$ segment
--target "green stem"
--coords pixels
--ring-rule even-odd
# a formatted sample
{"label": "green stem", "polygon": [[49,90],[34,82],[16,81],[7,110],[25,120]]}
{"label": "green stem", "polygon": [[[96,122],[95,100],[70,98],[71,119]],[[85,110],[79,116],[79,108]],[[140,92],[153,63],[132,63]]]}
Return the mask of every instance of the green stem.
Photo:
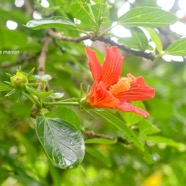
{"label": "green stem", "polygon": [[38,83],[30,83],[27,85],[32,86],[38,86],[40,84]]}
{"label": "green stem", "polygon": [[37,99],[33,96],[30,94],[26,94],[28,93],[23,92],[23,96],[24,95],[34,104],[38,107],[41,107],[41,105]]}
{"label": "green stem", "polygon": [[73,97],[71,98],[61,100],[63,101],[57,101],[60,102],[77,102],[77,98]]}
{"label": "green stem", "polygon": [[166,54],[163,50],[162,52],[157,55],[156,55],[154,60],[156,61],[164,55]]}
{"label": "green stem", "polygon": [[79,102],[44,102],[43,105],[47,107],[50,106],[64,105],[67,106],[79,106]]}

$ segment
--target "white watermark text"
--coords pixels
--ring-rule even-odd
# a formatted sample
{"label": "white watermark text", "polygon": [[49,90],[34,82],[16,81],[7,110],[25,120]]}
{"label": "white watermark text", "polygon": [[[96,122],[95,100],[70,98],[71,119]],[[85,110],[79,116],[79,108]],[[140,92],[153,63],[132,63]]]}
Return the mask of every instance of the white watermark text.
{"label": "white watermark text", "polygon": [[16,55],[20,54],[20,51],[18,50],[0,50],[0,55]]}

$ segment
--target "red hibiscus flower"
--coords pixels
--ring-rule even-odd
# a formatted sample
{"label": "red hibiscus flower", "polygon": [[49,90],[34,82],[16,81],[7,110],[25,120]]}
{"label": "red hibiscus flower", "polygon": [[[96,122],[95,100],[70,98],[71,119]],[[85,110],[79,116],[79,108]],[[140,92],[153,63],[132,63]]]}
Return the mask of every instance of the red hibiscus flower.
{"label": "red hibiscus flower", "polygon": [[89,65],[94,81],[93,85],[88,95],[86,100],[90,105],[91,107],[100,108],[110,108],[117,109],[121,110],[125,112],[133,112],[141,115],[147,117],[149,114],[145,111],[130,104],[130,101],[135,101],[144,100],[149,98],[153,98],[155,94],[154,89],[147,85],[144,80],[142,76],[136,78],[132,75],[128,73],[126,77],[119,78],[122,71],[122,62],[124,57],[120,55],[116,46],[111,47],[106,49],[106,54],[103,65],[100,64],[97,58],[94,50],[91,50],[87,45],[86,51],[89,63]]}

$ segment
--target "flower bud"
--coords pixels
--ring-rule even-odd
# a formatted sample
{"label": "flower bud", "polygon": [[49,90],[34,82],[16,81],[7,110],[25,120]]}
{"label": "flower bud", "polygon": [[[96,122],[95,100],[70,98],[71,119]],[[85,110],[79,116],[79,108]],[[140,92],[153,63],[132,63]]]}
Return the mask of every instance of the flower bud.
{"label": "flower bud", "polygon": [[24,89],[28,81],[27,77],[21,72],[19,70],[14,76],[10,77],[11,82],[14,87],[20,90],[20,89]]}

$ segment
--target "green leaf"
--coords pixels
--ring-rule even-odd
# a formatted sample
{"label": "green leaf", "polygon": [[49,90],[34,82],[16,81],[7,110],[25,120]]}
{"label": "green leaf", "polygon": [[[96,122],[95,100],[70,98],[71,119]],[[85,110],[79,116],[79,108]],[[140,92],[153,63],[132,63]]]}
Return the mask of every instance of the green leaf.
{"label": "green leaf", "polygon": [[4,184],[3,183],[8,177],[9,172],[7,168],[5,168],[1,167],[1,169],[0,174],[1,172],[0,177],[0,184]]}
{"label": "green leaf", "polygon": [[[19,160],[15,161],[14,160],[11,156],[5,153],[0,153],[0,160],[3,161],[6,166],[7,171],[13,170],[16,174],[13,174],[10,176],[18,181],[15,182],[20,183],[23,185],[30,185],[39,186],[46,185],[46,183],[42,183],[34,179],[30,174],[34,174],[31,169],[28,168],[28,166]],[[3,176],[1,172],[2,168],[1,166],[0,173],[0,184],[2,179],[1,175],[2,176]],[[0,185],[6,185],[4,181],[4,183]],[[11,185],[13,184],[9,184],[7,185]],[[9,178],[9,173],[8,176]],[[2,144],[2,141],[1,142]]]}
{"label": "green leaf", "polygon": [[36,132],[40,141],[46,152],[49,158],[55,166],[56,166],[63,169],[68,168],[72,168],[80,164],[84,157],[85,152],[83,151],[85,150],[84,141],[83,137],[80,131],[70,124],[69,123],[58,118],[38,117],[36,120]]}
{"label": "green leaf", "polygon": [[154,134],[160,132],[160,129],[156,127],[156,126],[151,124],[149,121],[144,119],[145,120],[140,121],[138,125],[140,132],[140,136],[145,136],[150,134]]}
{"label": "green leaf", "polygon": [[131,33],[133,38],[136,42],[136,44],[138,48],[138,49],[142,50],[146,50],[148,47],[148,40],[144,32],[138,28],[134,28],[136,29],[131,29]]}
{"label": "green leaf", "polygon": [[[151,111],[151,115],[159,121],[160,120],[167,120],[171,118],[174,114],[174,107],[175,107],[169,100],[161,99],[162,100],[158,99],[153,99],[150,101]],[[165,89],[163,89],[162,93],[160,90],[160,94],[164,93]],[[164,81],[164,85],[166,82],[167,81]],[[159,70],[157,73],[159,74]],[[157,106],[158,104],[158,108],[157,110]],[[163,69],[162,66],[161,69]],[[165,76],[167,75],[165,74],[164,74]],[[166,113],[165,111],[166,108]],[[159,67],[158,69],[160,69]],[[166,93],[167,95],[167,92]]]}
{"label": "green leaf", "polygon": [[161,53],[163,49],[163,48],[161,40],[158,35],[154,30],[150,28],[146,28],[146,29],[150,36],[152,41],[154,42],[159,53]]}
{"label": "green leaf", "polygon": [[[0,27],[0,31],[2,38],[1,36],[1,41],[0,50],[4,50],[8,52],[11,47],[12,49],[12,50],[16,52],[17,50],[17,54],[11,55],[1,55],[1,57],[6,58],[6,56],[13,57],[13,58],[17,56],[18,57],[19,57],[18,53],[20,54],[23,52],[28,52],[31,50],[37,52],[40,47],[39,43],[37,41],[37,44],[34,37],[32,41],[28,41],[28,32],[27,35],[25,31],[23,32],[24,29],[27,29],[25,28],[24,27],[22,31],[18,29],[14,30],[13,30],[6,29],[6,27]],[[1,12],[0,10],[0,15],[2,15]],[[21,25],[22,25],[22,23],[18,23]],[[26,21],[27,20],[23,21],[26,22]],[[11,60],[13,60],[12,57]],[[1,59],[2,61],[2,58]]]}
{"label": "green leaf", "polygon": [[0,83],[0,92],[5,91],[10,91],[14,88],[13,87],[4,83]]}
{"label": "green leaf", "polygon": [[5,95],[7,97],[12,95],[17,92],[16,89],[13,89]]}
{"label": "green leaf", "polygon": [[28,24],[24,25],[29,28],[37,30],[37,29],[50,28],[58,28],[62,29],[67,28],[71,28],[75,27],[75,24],[70,20],[62,17],[56,16],[57,17],[46,18],[44,19],[32,20],[26,23]]}
{"label": "green leaf", "polygon": [[99,151],[97,149],[86,146],[86,152],[88,153],[94,157],[102,163],[107,166],[110,167],[111,165],[110,159],[109,159]]}
{"label": "green leaf", "polygon": [[50,112],[44,115],[48,117],[59,118],[71,124],[75,127],[79,129],[81,128],[81,124],[79,116],[72,110],[70,108],[64,107],[58,107],[56,108]]}
{"label": "green leaf", "polygon": [[36,96],[40,98],[45,98],[50,96],[53,92],[54,91],[42,92],[38,91],[38,90],[28,86],[27,85],[26,89],[29,93]]}
{"label": "green leaf", "polygon": [[186,145],[181,143],[178,143],[171,139],[165,137],[159,136],[146,136],[145,139],[147,141],[154,142],[160,144],[162,144],[170,146],[177,148],[182,151],[185,151],[186,149]]}
{"label": "green leaf", "polygon": [[126,26],[134,27],[138,26],[155,28],[160,27],[166,26],[174,23],[177,21],[177,17],[171,13],[163,10],[159,8],[153,7],[147,7],[143,6],[145,7],[139,7],[132,9],[125,14],[119,18],[118,23],[119,24]]}
{"label": "green leaf", "polygon": [[100,110],[99,111],[95,111],[98,115],[102,117],[111,124],[117,128],[125,135],[127,139],[132,141],[136,146],[137,147],[142,151],[144,151],[144,149],[143,145],[139,139],[131,129],[121,120],[117,118],[117,117],[110,113],[106,111]]}
{"label": "green leaf", "polygon": [[132,28],[134,29],[130,29],[131,33],[132,36],[130,37],[123,38],[119,38],[119,41],[123,43],[123,44],[129,48],[135,48],[133,49],[143,50],[143,51],[149,48],[148,40],[145,34],[141,29],[137,28]]}
{"label": "green leaf", "polygon": [[90,138],[92,139],[88,139],[84,142],[87,144],[93,144],[91,143],[95,144],[97,143],[100,144],[115,144],[116,142],[116,140],[113,140],[101,138]]}
{"label": "green leaf", "polygon": [[[79,24],[81,25],[89,27],[88,26],[96,25],[96,23],[95,16],[93,15],[98,15],[98,7],[96,6],[96,9],[92,7],[95,7],[94,5],[87,4],[83,3],[75,3],[71,5],[71,10],[73,17],[74,17],[82,22]],[[96,11],[97,13],[95,14],[96,13],[92,13]]]}
{"label": "green leaf", "polygon": [[35,70],[35,66],[34,69],[33,67],[27,75],[26,73],[26,75],[29,80],[32,76]]}
{"label": "green leaf", "polygon": [[[124,119],[126,122],[128,126],[130,126],[137,123],[144,118],[143,116],[133,113],[127,112],[129,113],[125,112],[126,113],[122,112],[121,114]],[[140,108],[144,110],[145,108],[144,104],[142,104],[144,103],[139,101],[137,102],[133,102],[132,105],[133,105]]]}
{"label": "green leaf", "polygon": [[77,25],[83,27],[83,28],[88,30],[93,29],[95,29],[95,25],[96,27],[100,27],[100,25],[104,24],[107,22],[108,22],[109,13],[109,9],[112,7],[107,3],[103,2],[96,4],[92,4],[89,2],[83,2],[78,3],[75,3],[71,5],[71,12],[73,16],[74,17],[79,20],[81,21],[79,25]]}
{"label": "green leaf", "polygon": [[149,164],[153,164],[154,162],[153,155],[148,152],[147,147],[144,147],[144,151],[143,156],[144,154],[144,160]]}
{"label": "green leaf", "polygon": [[165,54],[168,54],[178,56],[186,56],[186,38],[182,38],[176,41],[170,45],[168,47],[165,52]]}

